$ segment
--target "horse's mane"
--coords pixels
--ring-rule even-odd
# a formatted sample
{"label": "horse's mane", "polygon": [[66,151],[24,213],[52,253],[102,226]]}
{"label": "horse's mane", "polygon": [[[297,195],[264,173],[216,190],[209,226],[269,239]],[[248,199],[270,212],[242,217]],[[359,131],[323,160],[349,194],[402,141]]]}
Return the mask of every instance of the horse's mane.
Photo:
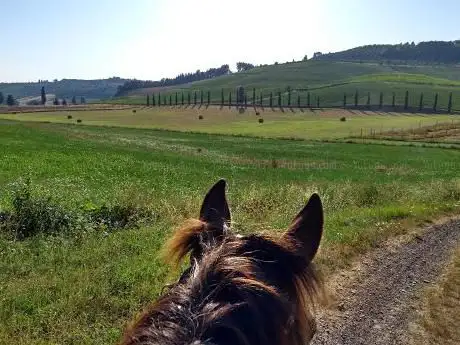
{"label": "horse's mane", "polygon": [[215,229],[208,223],[198,220],[188,220],[173,236],[166,247],[170,263],[179,264],[189,253],[191,258],[190,267],[176,284],[172,285],[160,299],[141,314],[137,321],[130,325],[125,333],[122,344],[165,345],[217,344],[248,345],[302,345],[308,342],[314,333],[315,325],[311,310],[322,286],[321,280],[313,265],[296,250],[299,244],[292,238],[264,235],[236,236],[226,232],[220,237],[210,236]]}

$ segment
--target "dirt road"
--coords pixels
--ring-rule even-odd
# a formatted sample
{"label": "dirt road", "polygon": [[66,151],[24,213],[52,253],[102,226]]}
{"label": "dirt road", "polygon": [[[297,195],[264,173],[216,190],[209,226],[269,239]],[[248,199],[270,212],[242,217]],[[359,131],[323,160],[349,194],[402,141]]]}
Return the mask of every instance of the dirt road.
{"label": "dirt road", "polygon": [[427,228],[420,234],[411,236],[406,240],[399,243],[381,247],[365,256],[354,268],[347,272],[342,272],[340,276],[334,278],[330,283],[334,299],[333,306],[320,312],[317,319],[318,330],[311,344],[376,344],[406,344],[405,336],[408,324],[414,315],[416,298],[421,289],[431,282],[435,281],[445,263],[452,251],[460,242],[460,219],[447,221],[443,224],[434,225]]}

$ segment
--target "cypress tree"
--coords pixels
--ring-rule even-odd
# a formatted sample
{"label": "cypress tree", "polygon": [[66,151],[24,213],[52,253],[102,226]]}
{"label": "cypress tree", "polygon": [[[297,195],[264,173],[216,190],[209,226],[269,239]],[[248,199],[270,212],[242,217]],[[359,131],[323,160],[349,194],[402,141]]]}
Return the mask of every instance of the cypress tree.
{"label": "cypress tree", "polygon": [[221,104],[223,107],[224,104],[224,100],[225,102],[224,97],[224,90],[222,87],[221,92]]}
{"label": "cypress tree", "polygon": [[420,96],[419,107],[419,111],[422,111],[423,107],[423,97],[424,99],[423,91]]}
{"label": "cypress tree", "polygon": [[278,105],[281,109],[282,105],[282,99],[281,92],[278,92]]}
{"label": "cypress tree", "polygon": [[308,92],[307,95],[307,107],[310,108],[311,108],[311,99],[310,92]]}
{"label": "cypress tree", "polygon": [[175,92],[175,104],[177,107],[178,103],[178,94],[179,93]]}
{"label": "cypress tree", "polygon": [[395,94],[393,91],[392,96],[392,107],[395,108],[396,106],[395,98]]}
{"label": "cypress tree", "polygon": [[435,112],[437,111],[438,99],[438,93],[436,93],[435,96],[433,108],[434,113]]}
{"label": "cypress tree", "polygon": [[208,89],[207,94],[207,103],[209,107],[211,100],[211,93]]}
{"label": "cypress tree", "polygon": [[288,94],[288,107],[291,107],[291,90],[289,87]]}
{"label": "cypress tree", "polygon": [[181,95],[181,104],[183,107],[184,103],[184,92],[182,92]]}
{"label": "cypress tree", "polygon": [[41,89],[41,104],[44,105],[46,104],[46,94],[44,86]]}
{"label": "cypress tree", "polygon": [[247,96],[248,95],[244,94],[244,103],[246,109],[247,107]]}
{"label": "cypress tree", "polygon": [[321,97],[317,96],[317,108],[320,108],[320,98]]}
{"label": "cypress tree", "polygon": [[260,107],[263,107],[263,95],[261,91],[260,95],[260,99],[259,103]]}
{"label": "cypress tree", "polygon": [[229,95],[229,107],[231,107],[232,103],[232,94],[230,90]]}
{"label": "cypress tree", "polygon": [[156,106],[156,100],[154,92],[152,95],[152,106]]}
{"label": "cypress tree", "polygon": [[448,108],[448,113],[451,113],[452,111],[452,97],[453,95],[451,91],[449,95]]}
{"label": "cypress tree", "polygon": [[190,105],[191,103],[191,94],[189,90],[187,97],[187,104]]}
{"label": "cypress tree", "polygon": [[273,105],[273,92],[270,92],[269,103],[269,105],[272,109]]}
{"label": "cypress tree", "polygon": [[379,104],[379,108],[382,108],[383,106],[383,92],[380,92]]}
{"label": "cypress tree", "polygon": [[252,102],[254,106],[256,103],[256,90],[257,89],[253,88],[253,91]]}
{"label": "cypress tree", "polygon": [[169,100],[169,105],[172,106],[172,96],[170,93]]}
{"label": "cypress tree", "polygon": [[158,96],[158,106],[161,106],[161,95],[159,91]]}
{"label": "cypress tree", "polygon": [[355,91],[354,100],[354,106],[357,107],[358,107],[359,100],[357,99],[359,98],[358,94],[358,90]]}
{"label": "cypress tree", "polygon": [[167,105],[167,101],[166,94],[163,98],[163,105],[167,106],[165,105]]}
{"label": "cypress tree", "polygon": [[409,99],[409,92],[410,91],[406,90],[404,104],[404,109],[406,110],[408,109]]}
{"label": "cypress tree", "polygon": [[370,92],[368,92],[367,103],[366,102],[367,108],[370,108],[370,104],[371,100]]}
{"label": "cypress tree", "polygon": [[344,93],[343,102],[343,108],[346,108],[347,102],[347,98],[346,93]]}
{"label": "cypress tree", "polygon": [[204,98],[203,90],[200,90],[200,103],[202,106]]}
{"label": "cypress tree", "polygon": [[146,102],[147,107],[151,106],[150,105],[150,99],[149,95],[147,95]]}
{"label": "cypress tree", "polygon": [[301,108],[301,99],[300,94],[298,94],[297,103],[298,108]]}
{"label": "cypress tree", "polygon": [[197,103],[197,93],[198,92],[194,91],[194,105],[198,104]]}

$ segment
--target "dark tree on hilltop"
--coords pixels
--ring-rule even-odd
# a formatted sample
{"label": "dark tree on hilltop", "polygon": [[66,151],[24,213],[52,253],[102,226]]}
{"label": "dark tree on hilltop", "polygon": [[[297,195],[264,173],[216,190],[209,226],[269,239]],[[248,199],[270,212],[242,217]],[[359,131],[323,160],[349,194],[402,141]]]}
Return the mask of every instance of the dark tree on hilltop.
{"label": "dark tree on hilltop", "polygon": [[53,102],[53,105],[58,106],[59,105],[59,101],[57,97],[56,97]]}
{"label": "dark tree on hilltop", "polygon": [[41,104],[44,105],[46,104],[46,94],[44,86],[41,89]]}
{"label": "dark tree on hilltop", "polygon": [[127,81],[121,86],[119,86],[115,97],[121,96],[132,90],[144,88],[162,87],[167,86],[171,86],[189,83],[203,80],[210,79],[224,75],[231,74],[230,69],[228,63],[218,68],[212,68],[204,72],[202,72],[199,70],[194,73],[181,74],[174,78],[164,78],[158,81],[150,81],[136,80],[136,79]]}
{"label": "dark tree on hilltop", "polygon": [[4,100],[4,96],[2,92],[0,92],[0,104],[3,104]]}
{"label": "dark tree on hilltop", "polygon": [[247,71],[256,67],[252,64],[243,62],[237,62],[236,67],[237,67],[237,71],[240,72]]}
{"label": "dark tree on hilltop", "polygon": [[86,100],[85,97],[81,96],[80,101],[81,104],[86,104]]}
{"label": "dark tree on hilltop", "polygon": [[62,100],[62,105],[67,106],[67,102],[65,98]]}
{"label": "dark tree on hilltop", "polygon": [[7,97],[6,104],[9,106],[13,106],[17,103],[16,102],[14,98],[10,93]]}
{"label": "dark tree on hilltop", "polygon": [[71,101],[73,105],[76,105],[77,103],[76,98],[77,97],[73,96]]}

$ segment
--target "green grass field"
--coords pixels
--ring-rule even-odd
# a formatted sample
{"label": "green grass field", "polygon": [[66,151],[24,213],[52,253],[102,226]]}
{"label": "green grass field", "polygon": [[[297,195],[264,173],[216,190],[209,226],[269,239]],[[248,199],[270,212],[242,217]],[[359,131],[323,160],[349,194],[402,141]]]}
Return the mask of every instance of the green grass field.
{"label": "green grass field", "polygon": [[[317,260],[326,273],[344,266],[354,256],[390,236],[404,231],[406,222],[421,221],[460,209],[460,150],[438,148],[332,143],[313,141],[269,139],[200,133],[185,133],[150,129],[155,127],[178,129],[175,123],[182,121],[183,130],[235,134],[329,138],[347,136],[350,128],[340,130],[340,125],[354,126],[354,122],[390,126],[397,122],[399,127],[416,125],[421,121],[433,121],[442,117],[408,116],[367,117],[362,115],[342,124],[334,114],[321,120],[298,114],[266,114],[264,126],[269,125],[271,115],[280,125],[264,132],[251,114],[251,119],[235,114],[227,122],[212,118],[210,109],[202,122],[180,112],[139,111],[135,114],[113,112],[77,114],[83,124],[33,122],[32,120],[66,122],[65,113],[1,115],[22,121],[0,120],[0,211],[14,211],[14,192],[23,179],[30,179],[32,198],[51,197],[50,205],[57,205],[77,219],[82,227],[61,235],[38,234],[20,241],[12,239],[6,230],[0,233],[0,343],[35,344],[104,344],[116,342],[125,323],[146,304],[157,297],[163,285],[177,274],[160,260],[159,251],[173,228],[189,217],[196,216],[205,192],[220,177],[229,181],[229,200],[237,230],[245,233],[259,230],[279,232],[284,229],[313,191],[319,192],[324,202],[326,220],[325,237]],[[82,210],[101,206],[134,205],[155,214],[138,227],[111,231],[104,226],[86,227]]]}
{"label": "green grass field", "polygon": [[[267,108],[257,116],[253,109],[248,109],[245,114],[239,114],[234,108],[230,110],[226,107],[221,110],[216,107],[204,108],[192,107],[183,109],[164,107],[162,108],[146,108],[134,110],[67,112],[0,114],[0,118],[12,120],[27,121],[42,121],[76,124],[77,119],[82,120],[82,125],[115,126],[141,128],[162,129],[187,132],[197,132],[218,134],[256,136],[274,138],[321,139],[333,139],[354,136],[366,135],[392,130],[404,130],[443,123],[460,122],[460,115],[429,115],[394,113],[364,112],[341,110],[319,110],[315,111],[305,110],[292,110],[286,109],[283,113],[278,110],[273,111]],[[339,121],[343,117],[347,117],[345,122]],[[259,118],[263,118],[264,123],[259,123]],[[72,115],[72,119],[67,119],[68,115]],[[202,120],[198,119],[200,115],[204,116]]]}
{"label": "green grass field", "polygon": [[[211,101],[220,102],[222,88],[224,92],[225,102],[228,102],[229,92],[233,93],[232,98],[235,102],[235,91],[238,86],[246,86],[249,102],[252,102],[253,88],[256,88],[256,101],[259,101],[260,93],[263,94],[264,104],[268,106],[270,92],[274,93],[274,104],[278,103],[277,96],[278,92],[282,92],[282,101],[284,105],[288,103],[286,89],[288,85],[293,91],[291,101],[292,105],[297,105],[299,95],[302,106],[307,104],[307,88],[311,95],[311,104],[316,104],[318,96],[322,107],[342,106],[345,93],[349,105],[354,104],[354,93],[358,91],[359,104],[364,105],[367,101],[368,93],[371,93],[371,104],[375,105],[379,104],[380,91],[384,93],[383,103],[389,107],[392,103],[392,94],[395,93],[397,105],[403,105],[406,90],[410,90],[409,99],[409,106],[419,108],[420,93],[424,93],[424,107],[433,108],[434,94],[439,93],[438,108],[447,109],[449,94],[453,92],[453,110],[460,110],[460,74],[457,68],[453,66],[422,66],[392,65],[371,63],[331,62],[310,61],[258,67],[249,71],[164,89],[161,94],[169,103],[169,95],[175,102],[175,93],[179,92],[179,102],[181,102],[181,93],[185,92],[185,100],[187,104],[187,94],[191,92],[191,99],[193,103],[194,91],[198,92],[198,102],[200,97],[199,91],[205,92],[204,99],[206,100],[206,92],[211,91]],[[110,100],[109,102],[125,104],[145,104],[147,94],[152,94],[152,89],[133,90],[128,96]],[[157,96],[159,91],[154,91]]]}

